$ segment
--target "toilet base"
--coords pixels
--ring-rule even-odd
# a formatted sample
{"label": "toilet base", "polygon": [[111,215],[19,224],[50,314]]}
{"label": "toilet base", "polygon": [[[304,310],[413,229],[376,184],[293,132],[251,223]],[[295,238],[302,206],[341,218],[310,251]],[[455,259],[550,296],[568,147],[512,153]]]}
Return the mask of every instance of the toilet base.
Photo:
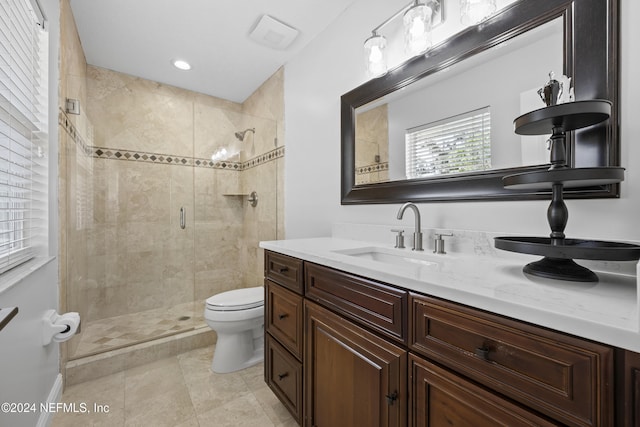
{"label": "toilet base", "polygon": [[262,327],[258,330],[252,330],[230,334],[218,333],[217,341],[211,366],[211,370],[215,373],[228,373],[241,370],[263,362],[264,358],[264,339]]}

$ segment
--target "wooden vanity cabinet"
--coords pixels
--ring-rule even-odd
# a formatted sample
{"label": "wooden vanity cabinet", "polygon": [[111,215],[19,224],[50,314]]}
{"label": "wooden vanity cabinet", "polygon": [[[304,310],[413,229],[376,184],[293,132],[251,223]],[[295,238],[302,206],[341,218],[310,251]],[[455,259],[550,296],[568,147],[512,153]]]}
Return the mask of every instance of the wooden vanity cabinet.
{"label": "wooden vanity cabinet", "polygon": [[427,426],[431,427],[534,426],[640,426],[640,355],[451,302],[416,293],[341,271],[267,251],[265,257],[265,328],[265,380],[301,425],[312,427],[359,426]]}
{"label": "wooden vanity cabinet", "polygon": [[363,427],[406,426],[407,387],[407,351],[400,347],[348,321],[334,313],[310,301],[305,301],[306,340],[305,357],[305,426],[331,427],[336,426]]}
{"label": "wooden vanity cabinet", "polygon": [[267,251],[265,255],[265,342],[264,373],[265,381],[298,423],[302,423],[303,409],[303,331],[304,327],[303,316],[303,262],[295,258]]}
{"label": "wooden vanity cabinet", "polygon": [[575,426],[613,425],[613,349],[607,346],[591,342],[438,299],[419,295],[411,295],[411,318],[410,349],[529,407],[565,424]]}
{"label": "wooden vanity cabinet", "polygon": [[410,426],[417,427],[466,426],[484,427],[507,426],[511,427],[528,426],[556,426],[561,424],[552,422],[529,411],[518,405],[416,355],[410,354],[409,359],[410,379],[409,402]]}
{"label": "wooden vanity cabinet", "polygon": [[629,351],[621,350],[616,351],[616,389],[616,394],[617,412],[620,416],[620,421],[616,426],[623,427],[640,427],[640,354]]}
{"label": "wooden vanity cabinet", "polygon": [[298,294],[303,295],[303,261],[299,259],[266,250],[264,259],[265,267],[265,277],[274,282]]}
{"label": "wooden vanity cabinet", "polygon": [[372,329],[381,334],[401,343],[406,343],[407,335],[407,311],[408,292],[385,285],[381,283],[322,266],[310,263],[305,263],[305,297],[314,301],[360,324]]}

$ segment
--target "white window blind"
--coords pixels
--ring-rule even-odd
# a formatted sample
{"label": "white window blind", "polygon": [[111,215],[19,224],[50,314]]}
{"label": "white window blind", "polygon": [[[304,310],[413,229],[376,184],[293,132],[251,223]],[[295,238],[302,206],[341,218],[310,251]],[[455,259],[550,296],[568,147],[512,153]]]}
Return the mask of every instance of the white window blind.
{"label": "white window blind", "polygon": [[491,131],[489,106],[431,123],[408,129],[405,134],[406,152],[406,174],[408,179],[430,176],[469,172],[490,169],[491,161],[490,135]]}
{"label": "white window blind", "polygon": [[47,147],[48,107],[48,37],[44,27],[41,11],[37,9],[37,3],[26,0],[1,0],[0,5],[0,274],[36,255],[46,247],[47,195],[48,182],[47,173],[47,162],[44,155]]}

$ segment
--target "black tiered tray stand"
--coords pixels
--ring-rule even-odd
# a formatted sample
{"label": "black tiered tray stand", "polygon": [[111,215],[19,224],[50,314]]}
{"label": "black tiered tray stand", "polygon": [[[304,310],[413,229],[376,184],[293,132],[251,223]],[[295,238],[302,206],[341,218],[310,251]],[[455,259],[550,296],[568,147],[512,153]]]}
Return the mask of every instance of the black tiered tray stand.
{"label": "black tiered tray stand", "polygon": [[609,118],[612,104],[605,100],[592,100],[573,102],[551,106],[536,110],[516,118],[514,122],[515,132],[521,135],[545,135],[551,130],[551,167],[547,170],[508,175],[503,178],[503,186],[516,189],[531,189],[552,188],[552,199],[547,212],[547,217],[551,230],[550,238],[534,237],[495,237],[495,248],[514,252],[545,256],[541,260],[527,264],[522,270],[529,274],[554,279],[587,282],[598,282],[598,276],[590,270],[575,263],[573,259],[620,261],[631,261],[640,259],[640,246],[624,243],[566,238],[564,232],[568,218],[568,211],[563,198],[563,187],[607,185],[621,182],[624,178],[624,167],[610,167],[571,168],[566,166],[566,132],[594,125]]}

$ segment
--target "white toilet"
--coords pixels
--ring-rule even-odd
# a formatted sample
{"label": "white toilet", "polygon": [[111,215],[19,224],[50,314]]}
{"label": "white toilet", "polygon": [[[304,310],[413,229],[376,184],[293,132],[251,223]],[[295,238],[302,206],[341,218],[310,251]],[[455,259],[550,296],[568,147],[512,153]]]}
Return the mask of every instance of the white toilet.
{"label": "white toilet", "polygon": [[262,362],[264,357],[264,288],[260,286],[251,288],[237,289],[217,294],[207,299],[204,312],[205,322],[218,334],[211,368],[214,373],[227,373],[243,369]]}

